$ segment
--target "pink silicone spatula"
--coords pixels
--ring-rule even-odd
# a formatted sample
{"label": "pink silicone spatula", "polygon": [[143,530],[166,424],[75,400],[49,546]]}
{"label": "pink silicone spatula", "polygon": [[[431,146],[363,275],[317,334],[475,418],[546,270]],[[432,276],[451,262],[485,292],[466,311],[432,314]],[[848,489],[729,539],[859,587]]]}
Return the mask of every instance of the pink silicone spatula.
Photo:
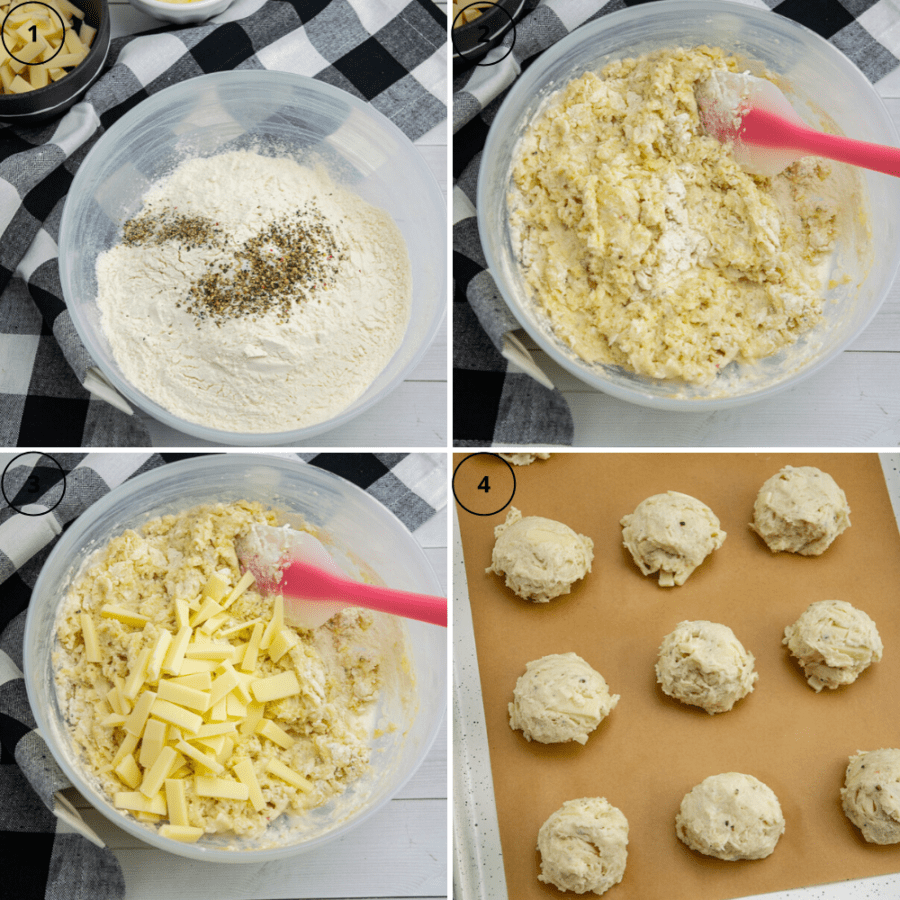
{"label": "pink silicone spatula", "polygon": [[266,594],[279,593],[283,596],[285,620],[290,624],[305,628],[318,628],[340,611],[349,607],[363,607],[447,627],[447,598],[411,593],[353,581],[346,576],[319,540],[309,533],[284,527],[253,525],[250,533],[238,547],[239,559],[245,569],[253,574],[259,590]]}
{"label": "pink silicone spatula", "polygon": [[804,156],[815,155],[900,177],[900,149],[851,139],[821,132],[809,127],[799,116],[779,88],[768,80],[749,75],[716,70],[696,88],[696,97],[701,121],[708,133],[723,142],[733,142],[734,159],[750,173],[771,177],[781,172],[790,164]]}

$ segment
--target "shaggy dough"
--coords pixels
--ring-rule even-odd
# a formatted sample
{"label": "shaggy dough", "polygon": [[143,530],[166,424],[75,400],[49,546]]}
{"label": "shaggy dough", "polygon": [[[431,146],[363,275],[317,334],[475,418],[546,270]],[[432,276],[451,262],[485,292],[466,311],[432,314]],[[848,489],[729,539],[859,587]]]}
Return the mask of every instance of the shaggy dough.
{"label": "shaggy dough", "polygon": [[508,705],[511,728],[522,731],[526,739],[544,743],[551,743],[575,741],[585,745],[590,734],[609,714],[619,701],[619,695],[611,695],[605,679],[582,658],[572,652],[548,655],[528,663],[525,672],[517,681],[514,691],[514,701]]}
{"label": "shaggy dough", "polygon": [[538,877],[540,881],[551,884],[564,891],[602,894],[622,880],[627,861],[628,822],[623,813],[604,798],[593,797],[569,800],[546,820],[539,831],[538,846],[541,856],[541,871]]}
{"label": "shaggy dough", "polygon": [[721,546],[726,536],[712,510],[700,501],[686,494],[670,491],[664,494],[653,495],[640,503],[632,515],[626,515],[621,521],[624,543],[643,574],[649,575],[659,571],[659,586],[681,585],[711,552]]}
{"label": "shaggy dough", "polygon": [[785,822],[778,799],[771,789],[753,776],[734,772],[728,772],[706,778],[683,798],[679,812],[676,817],[676,834],[687,846],[701,853],[728,861],[762,859],[772,853],[785,828]]}
{"label": "shaggy dough", "polygon": [[711,714],[730,711],[736,702],[752,691],[758,676],[754,669],[754,656],[745,649],[729,627],[708,621],[682,621],[662,642],[656,667],[657,681],[667,695],[687,704],[699,706]]}
{"label": "shaggy dough", "polygon": [[519,466],[529,465],[538,459],[543,460],[549,459],[551,454],[546,452],[518,452],[516,453],[499,453],[500,457],[511,464]]}
{"label": "shaggy dough", "polygon": [[[200,592],[213,574],[219,576],[230,590],[242,579],[234,544],[254,523],[277,524],[275,514],[256,503],[240,501],[199,507],[149,521],[137,531],[126,530],[98,552],[70,589],[57,621],[58,646],[53,657],[58,700],[87,772],[112,801],[117,792],[134,790],[110,766],[128,736],[123,725],[103,723],[112,711],[108,693],[121,686],[145,648],[152,647],[163,631],[178,634],[176,604],[189,602],[199,609]],[[190,770],[183,779],[190,825],[207,833],[226,832],[257,837],[284,812],[301,813],[325,803],[368,770],[374,703],[395,657],[399,666],[405,657],[405,632],[388,616],[350,608],[314,631],[294,631],[295,643],[276,660],[274,651],[259,650],[254,673],[259,679],[293,672],[302,692],[265,703],[261,712],[293,742],[286,749],[254,730],[225,735],[234,745],[224,756],[222,777],[234,780],[231,767],[245,759],[252,762],[265,804],[257,811],[250,801],[214,798],[197,794],[193,775],[205,770],[197,763],[181,758]],[[268,622],[273,616],[274,598],[261,596],[251,587],[229,605],[222,621],[208,636],[195,629],[193,637],[228,648],[249,641],[247,629],[224,638],[219,631],[244,622]],[[308,792],[268,772],[265,765],[274,758],[308,780]],[[88,662],[81,613],[92,618],[100,649],[101,662]],[[132,626],[101,614],[101,608],[110,603],[145,616],[148,622]],[[165,817],[137,811],[135,817],[155,826],[165,824]],[[163,670],[158,681],[170,680]],[[243,662],[231,664],[242,671]]]}
{"label": "shaggy dough", "polygon": [[882,845],[900,843],[900,749],[880,749],[867,752],[859,752],[850,758],[841,795],[843,808],[846,815],[861,831],[866,841]]}
{"label": "shaggy dough", "polygon": [[822,554],[840,534],[850,526],[849,507],[845,494],[831,476],[814,467],[786,467],[763,483],[754,505],[754,519],[750,527],[760,535],[773,552],[787,551],[809,556]]}
{"label": "shaggy dough", "polygon": [[520,597],[538,602],[545,602],[569,592],[573,583],[590,572],[593,555],[593,541],[557,521],[537,516],[523,517],[518,509],[510,507],[506,520],[494,530],[496,542],[492,552],[492,564],[485,572],[506,576],[506,586]]}
{"label": "shaggy dough", "polygon": [[882,658],[883,644],[874,621],[865,613],[845,601],[827,600],[812,603],[801,615],[795,623],[786,627],[783,642],[800,663],[810,685],[818,692],[824,687],[835,689],[842,685],[853,683],[868,666]]}
{"label": "shaggy dough", "polygon": [[524,279],[559,338],[588,363],[615,363],[646,376],[709,384],[731,360],[753,360],[772,355],[821,320],[823,286],[838,230],[837,201],[841,191],[828,163],[808,156],[772,179],[751,176],[737,164],[730,149],[705,133],[698,116],[694,87],[715,69],[740,70],[744,65],[720,49],[704,47],[667,49],[609,63],[599,74],[585,73],[552,95],[526,130],[515,151],[511,168],[514,185],[507,200],[512,238]]}

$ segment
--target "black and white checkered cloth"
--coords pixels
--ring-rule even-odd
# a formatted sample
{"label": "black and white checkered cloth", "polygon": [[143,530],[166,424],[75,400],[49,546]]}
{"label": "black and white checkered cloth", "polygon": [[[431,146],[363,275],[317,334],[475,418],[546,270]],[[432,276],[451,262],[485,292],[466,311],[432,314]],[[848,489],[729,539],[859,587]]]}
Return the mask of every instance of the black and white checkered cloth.
{"label": "black and white checkered cloth", "polygon": [[[510,86],[537,56],[578,27],[601,16],[637,4],[642,0],[541,0],[530,0],[530,10],[517,26],[512,53],[494,65],[477,65],[455,78],[453,104],[454,225],[453,234],[454,262],[453,348],[454,442],[460,446],[489,446],[493,444],[571,444],[573,439],[572,415],[560,391],[548,389],[520,371],[511,373],[505,356],[510,333],[521,328],[501,298],[486,264],[478,235],[475,205],[477,179],[482,150],[491,124]],[[890,87],[896,97],[900,51],[900,5],[894,0],[740,0],[746,4],[791,18],[826,38],[852,60],[879,90]],[[513,39],[512,33],[483,60],[485,64],[504,55]]]}
{"label": "black and white checkered cloth", "polygon": [[[0,127],[0,446],[149,446],[149,437],[139,418],[123,413],[84,387],[93,363],[76,334],[62,298],[57,261],[57,240],[64,199],[78,166],[95,142],[114,122],[143,99],[172,84],[206,73],[236,69],[274,69],[310,76],[340,88],[370,103],[414,141],[446,119],[447,15],[429,0],[241,0],[205,24],[179,29],[167,26],[139,35],[112,40],[107,69],[81,102],[59,120],[38,128]],[[102,395],[105,386],[89,379],[87,383]]]}
{"label": "black and white checkered cloth", "polygon": [[[124,897],[125,888],[120,866],[110,850],[93,844],[52,812],[65,802],[55,793],[71,786],[36,732],[22,677],[25,617],[31,592],[44,562],[64,529],[93,503],[130,478],[187,455],[183,454],[105,453],[101,454],[0,454],[4,505],[0,510],[0,754],[0,837],[6,860],[2,896],[22,900],[103,900]],[[413,534],[446,506],[446,454],[417,454],[305,453],[296,455],[305,462],[339,475],[364,490],[392,511]]]}

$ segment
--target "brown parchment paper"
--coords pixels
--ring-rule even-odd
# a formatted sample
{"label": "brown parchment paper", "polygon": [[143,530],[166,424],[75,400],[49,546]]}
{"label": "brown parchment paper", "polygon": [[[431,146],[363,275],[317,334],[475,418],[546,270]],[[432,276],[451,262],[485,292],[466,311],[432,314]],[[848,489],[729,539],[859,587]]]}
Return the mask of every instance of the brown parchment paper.
{"label": "brown parchment paper", "polygon": [[[630,825],[627,867],[623,881],[608,892],[609,900],[719,900],[802,886],[900,871],[900,846],[868,845],[842,813],[839,794],[849,756],[859,750],[900,746],[900,539],[879,462],[875,454],[681,454],[560,453],[516,470],[514,505],[524,513],[558,519],[595,541],[593,571],[567,595],[543,605],[521,600],[506,589],[500,577],[487,574],[494,531],[507,512],[482,517],[458,509],[478,657],[505,869],[510,900],[559,896],[563,893],[538,881],[537,830],[566,799],[602,795],[625,813]],[[762,861],[725,862],[694,853],[677,840],[673,823],[683,795],[709,774],[738,770],[755,776],[775,790],[785,815],[786,831],[773,854]],[[517,678],[531,659],[567,651],[577,652],[604,676],[620,703],[583,746],[531,744],[509,727],[507,707]],[[727,624],[755,657],[759,678],[754,691],[730,712],[713,716],[666,697],[657,687],[654,669],[660,641],[680,620],[707,619]],[[642,576],[622,544],[619,520],[647,496],[673,489],[697,497],[714,509],[728,535],[723,545],[680,587],[660,588],[655,578]],[[772,553],[748,527],[758,487],[785,465],[814,465],[831,474],[846,493],[851,509],[851,525],[820,558]],[[884,657],[851,685],[816,695],[782,642],[783,631],[813,600],[845,599],[873,616],[885,645]],[[477,486],[484,472],[496,474],[498,487],[505,467],[498,459],[481,455],[461,466],[453,486],[459,502],[475,510],[487,498]]]}

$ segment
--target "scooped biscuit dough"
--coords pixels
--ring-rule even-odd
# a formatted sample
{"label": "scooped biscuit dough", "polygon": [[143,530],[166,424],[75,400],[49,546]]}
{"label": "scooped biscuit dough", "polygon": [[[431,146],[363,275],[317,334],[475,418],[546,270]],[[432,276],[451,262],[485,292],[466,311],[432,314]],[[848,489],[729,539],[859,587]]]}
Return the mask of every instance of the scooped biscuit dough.
{"label": "scooped biscuit dough", "polygon": [[[85,771],[117,807],[154,827],[166,825],[165,799],[151,793],[157,813],[119,805],[115,798],[145,788],[161,744],[151,753],[151,728],[161,743],[176,750],[169,778],[182,781],[188,821],[183,824],[206,833],[228,833],[258,837],[284,813],[300,814],[324,804],[369,770],[373,709],[395,655],[399,666],[405,655],[404,632],[391,617],[350,608],[313,632],[271,627],[267,644],[265,630],[275,617],[276,601],[250,587],[227,603],[242,578],[234,543],[255,523],[277,524],[275,514],[256,503],[240,501],[205,506],[151,520],[137,530],[126,530],[95,555],[70,589],[57,621],[58,647],[53,656],[57,696]],[[254,777],[261,793],[261,807],[250,799],[229,799],[204,793],[202,778],[212,775],[236,791]],[[221,584],[223,612],[199,621],[209,584]],[[235,686],[213,706],[203,706],[221,677]],[[272,678],[290,685],[265,701],[261,683]],[[188,687],[188,700],[160,704],[165,689],[177,691]],[[142,722],[131,721],[146,694],[154,695]],[[185,628],[191,639],[179,656],[170,655]],[[167,716],[173,712],[193,725],[176,725]],[[259,650],[248,657],[247,646],[255,640]],[[157,647],[169,650],[152,662]],[[185,676],[192,684],[178,685]]]}
{"label": "scooped biscuit dough", "polygon": [[882,845],[900,843],[900,749],[892,748],[858,753],[850,758],[841,795],[843,809],[848,818],[859,828],[866,841]]}
{"label": "scooped biscuit dough", "polygon": [[842,532],[850,526],[850,510],[845,493],[828,474],[814,467],[786,467],[763,483],[754,505],[754,518],[750,527],[763,538],[769,549],[775,552],[787,551],[809,556],[821,555]]}
{"label": "scooped biscuit dough", "polygon": [[758,676],[754,669],[755,657],[746,650],[730,628],[721,624],[701,620],[680,622],[662,641],[656,666],[657,681],[667,695],[687,704],[698,706],[712,714],[730,711],[736,702],[752,691]]}
{"label": "scooped biscuit dough", "polygon": [[492,565],[485,571],[504,576],[507,587],[520,597],[537,602],[545,602],[570,592],[572,585],[590,572],[593,555],[593,541],[587,536],[578,534],[569,527],[555,520],[534,516],[524,517],[516,507],[510,507],[505,522],[494,529],[495,543],[492,553]]}
{"label": "scooped biscuit dough", "polygon": [[731,360],[751,361],[765,357],[792,343],[821,319],[823,286],[839,227],[837,189],[828,164],[808,156],[772,179],[750,175],[737,164],[730,148],[704,132],[693,89],[715,69],[739,71],[746,66],[718,48],[702,47],[665,49],[608,63],[599,74],[585,73],[552,95],[526,129],[514,153],[508,205],[512,238],[525,281],[558,337],[589,363],[614,363],[646,376],[708,385]]}
{"label": "scooped biscuit dough", "polygon": [[670,491],[664,494],[653,495],[640,503],[632,514],[624,516],[621,521],[624,543],[643,574],[648,575],[659,572],[659,586],[682,585],[711,552],[721,546],[727,536],[712,510],[700,501],[686,494]]}
{"label": "scooped biscuit dough", "polygon": [[753,776],[734,772],[727,772],[706,778],[685,795],[676,818],[676,834],[687,846],[703,854],[727,861],[761,859],[771,855],[785,829],[785,822],[778,799],[771,789]]}
{"label": "scooped biscuit dough", "polygon": [[546,452],[518,452],[514,453],[499,453],[500,457],[511,464],[518,466],[522,466],[529,465],[537,460],[544,460],[549,459],[551,454]]}
{"label": "scooped biscuit dough", "polygon": [[810,685],[818,692],[824,687],[835,689],[842,685],[853,683],[865,669],[882,658],[883,645],[875,623],[867,614],[845,601],[827,600],[812,603],[801,615],[795,623],[786,627],[783,642],[801,665]]}
{"label": "scooped biscuit dough", "polygon": [[541,871],[538,877],[540,881],[553,885],[562,890],[581,894],[590,891],[600,895],[622,881],[627,861],[628,823],[623,813],[604,798],[591,797],[567,801],[545,821],[538,834],[538,849],[541,855]]}
{"label": "scooped biscuit dough", "polygon": [[620,695],[611,695],[605,679],[576,653],[548,655],[528,663],[525,672],[517,681],[514,691],[514,700],[508,706],[511,728],[522,731],[527,740],[543,743],[551,743],[575,741],[583,745],[590,735],[618,703]]}

